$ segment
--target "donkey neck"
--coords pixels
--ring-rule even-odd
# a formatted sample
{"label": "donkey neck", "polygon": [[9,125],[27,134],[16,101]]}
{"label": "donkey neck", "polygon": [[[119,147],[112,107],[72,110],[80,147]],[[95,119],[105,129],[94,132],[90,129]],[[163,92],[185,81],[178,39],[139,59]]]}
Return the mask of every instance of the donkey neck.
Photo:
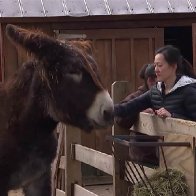
{"label": "donkey neck", "polygon": [[46,96],[47,97],[48,96],[46,91],[44,90],[42,82],[37,74],[35,73],[33,77],[32,82],[30,86],[26,104],[24,106],[23,115],[22,113],[21,124],[26,128],[27,126],[30,130],[33,129],[32,131],[50,132],[54,130],[58,122],[55,122],[48,114],[47,110],[48,105]]}
{"label": "donkey neck", "polygon": [[[44,87],[42,82],[41,79],[38,74],[35,70],[30,70],[34,72],[28,76],[30,77],[29,79],[23,82],[27,85],[22,85],[17,88],[18,89],[14,88],[9,94],[10,94],[10,99],[9,97],[10,103],[10,115],[9,119],[12,119],[10,123],[10,129],[17,133],[19,132],[23,135],[25,131],[25,134],[36,135],[43,133],[43,134],[47,134],[52,132],[55,128],[57,124],[47,113],[47,92]],[[25,74],[27,71],[26,69]]]}

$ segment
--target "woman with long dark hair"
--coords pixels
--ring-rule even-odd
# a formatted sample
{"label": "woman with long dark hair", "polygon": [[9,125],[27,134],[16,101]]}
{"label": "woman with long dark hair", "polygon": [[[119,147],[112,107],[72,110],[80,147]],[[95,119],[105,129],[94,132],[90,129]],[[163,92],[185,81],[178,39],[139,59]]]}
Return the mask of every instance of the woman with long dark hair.
{"label": "woman with long dark hair", "polygon": [[134,116],[138,113],[148,108],[153,108],[154,112],[160,117],[164,118],[169,117],[179,118],[183,119],[196,121],[196,78],[191,65],[188,61],[183,58],[178,48],[170,45],[166,45],[156,51],[154,62],[156,77],[157,75],[157,81],[156,85],[152,87],[149,91],[138,97],[126,103],[115,104],[115,117],[121,117]]}

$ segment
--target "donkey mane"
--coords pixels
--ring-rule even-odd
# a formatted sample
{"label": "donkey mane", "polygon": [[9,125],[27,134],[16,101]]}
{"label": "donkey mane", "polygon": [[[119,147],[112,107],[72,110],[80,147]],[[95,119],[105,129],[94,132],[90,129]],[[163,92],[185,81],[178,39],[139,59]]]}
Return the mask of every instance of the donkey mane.
{"label": "donkey mane", "polygon": [[[20,101],[21,98],[21,97],[25,96],[28,94],[30,85],[32,81],[34,73],[37,72],[43,84],[47,85],[48,88],[50,88],[49,83],[48,81],[51,80],[51,77],[55,77],[53,73],[49,74],[47,73],[40,63],[40,61],[38,62],[35,57],[34,58],[32,53],[32,59],[27,62],[23,63],[23,64],[19,69],[8,81],[1,85],[0,89],[0,93],[7,93],[11,97],[16,97],[20,98],[20,99],[15,99],[12,101]],[[76,56],[81,55],[81,59],[84,59],[85,67],[87,71],[91,74],[93,79],[96,84],[102,88],[102,85],[101,80],[98,74],[97,75],[98,70],[97,66],[92,66],[92,64],[89,64],[89,60],[86,58],[91,58],[90,60],[94,62],[92,63],[97,63],[93,60],[94,59],[88,55],[91,54],[93,55],[93,50],[92,43],[89,41],[77,40],[72,41],[68,40],[70,41],[65,41],[66,45],[70,48],[73,56]],[[35,33],[40,33],[40,31],[36,29]],[[16,45],[16,47],[22,47],[17,45]]]}
{"label": "donkey mane", "polygon": [[[86,68],[92,76],[93,79],[95,83],[101,87],[103,85],[99,76],[99,72],[98,67],[94,59],[94,50],[93,46],[92,41],[88,40],[82,40],[81,39],[77,40],[65,41],[65,43],[66,43],[81,55],[85,61]],[[90,59],[91,64],[89,64],[89,57]],[[93,64],[92,62],[93,60]]]}
{"label": "donkey mane", "polygon": [[27,94],[26,93],[29,87],[29,83],[30,84],[35,70],[36,62],[30,61],[32,62],[25,63],[21,66],[17,72],[7,81],[2,85],[2,90],[9,92],[13,91],[21,90],[21,93]]}

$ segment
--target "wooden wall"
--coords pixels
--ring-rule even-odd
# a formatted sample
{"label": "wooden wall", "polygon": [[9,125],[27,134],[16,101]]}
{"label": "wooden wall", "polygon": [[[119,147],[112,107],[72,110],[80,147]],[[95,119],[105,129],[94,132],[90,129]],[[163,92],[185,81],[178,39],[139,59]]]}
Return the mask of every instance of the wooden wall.
{"label": "wooden wall", "polygon": [[192,36],[193,42],[192,40],[193,46],[193,67],[196,74],[196,23],[193,23],[192,26]]}
{"label": "wooden wall", "polygon": [[[13,46],[7,38],[5,34],[5,28],[6,24],[1,24],[1,30],[2,34],[1,38],[1,42],[0,42],[2,47],[1,56],[1,66],[3,71],[2,73],[2,77],[5,81],[16,72],[19,66],[28,59],[28,55],[27,55],[26,51],[22,50],[21,48],[18,50]],[[53,36],[53,32],[50,24],[38,24],[36,25],[32,23],[33,24],[18,24],[22,27],[32,29],[40,29],[46,33]]]}
{"label": "wooden wall", "polygon": [[[5,27],[7,23],[12,23],[27,28],[37,28],[42,30],[48,34],[53,36],[55,35],[54,31],[64,35],[85,35],[87,39],[92,40],[95,47],[95,53],[99,66],[103,81],[107,89],[110,91],[111,84],[115,81],[120,80],[126,80],[130,81],[130,91],[134,91],[141,83],[141,80],[137,76],[140,68],[144,63],[153,62],[155,48],[156,49],[164,44],[164,32],[163,28],[157,28],[159,27],[170,26],[174,25],[174,20],[176,26],[185,25],[190,25],[194,22],[196,22],[196,16],[191,16],[191,18],[186,15],[179,15],[172,18],[172,21],[167,19],[171,16],[166,15],[155,18],[151,15],[149,16],[121,16],[108,19],[104,17],[93,17],[90,19],[85,17],[80,19],[78,18],[68,18],[63,20],[63,18],[49,19],[29,19],[18,21],[18,19],[1,23],[0,45],[1,55],[1,67],[3,80],[7,80],[18,68],[26,59],[27,57],[25,52],[21,50],[16,50],[7,39],[5,35]],[[110,154],[108,151],[107,144],[104,139],[106,134],[111,134],[111,129],[106,131],[95,131],[93,138],[91,134],[82,136],[84,143],[93,148]],[[193,43],[195,43],[195,28],[193,28]],[[196,44],[193,44],[194,54],[195,57],[195,48]],[[194,57],[194,66],[196,67],[196,62]],[[154,28],[145,28],[152,26]]]}
{"label": "wooden wall", "polygon": [[2,26],[0,23],[0,83],[3,79],[2,75],[3,76],[2,72],[3,74],[4,70],[3,72],[3,67],[2,64],[3,66],[2,57],[2,46],[3,44],[2,39],[3,41],[2,36],[2,32],[3,34],[2,30]]}
{"label": "wooden wall", "polygon": [[143,64],[153,62],[154,60],[154,54],[155,50],[164,44],[164,34],[163,29],[159,28],[135,28],[133,29],[110,29],[88,30],[62,30],[59,32],[67,37],[67,35],[75,34],[77,36],[83,35],[88,39],[93,41],[95,49],[95,53],[103,80],[104,83],[107,89],[110,91],[111,85],[114,81],[121,80],[126,80],[131,81],[132,85],[132,90],[135,90],[140,84],[141,86],[141,81],[138,77],[138,73],[140,69]]}

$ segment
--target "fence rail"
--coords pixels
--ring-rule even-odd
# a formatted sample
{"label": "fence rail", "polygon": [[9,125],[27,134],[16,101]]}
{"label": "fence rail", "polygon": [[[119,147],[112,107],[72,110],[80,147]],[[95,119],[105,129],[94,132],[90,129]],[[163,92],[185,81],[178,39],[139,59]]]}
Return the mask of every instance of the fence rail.
{"label": "fence rail", "polygon": [[73,155],[75,160],[82,162],[100,170],[110,175],[113,175],[113,159],[112,155],[109,155],[95,150],[81,145],[79,144],[73,144]]}

